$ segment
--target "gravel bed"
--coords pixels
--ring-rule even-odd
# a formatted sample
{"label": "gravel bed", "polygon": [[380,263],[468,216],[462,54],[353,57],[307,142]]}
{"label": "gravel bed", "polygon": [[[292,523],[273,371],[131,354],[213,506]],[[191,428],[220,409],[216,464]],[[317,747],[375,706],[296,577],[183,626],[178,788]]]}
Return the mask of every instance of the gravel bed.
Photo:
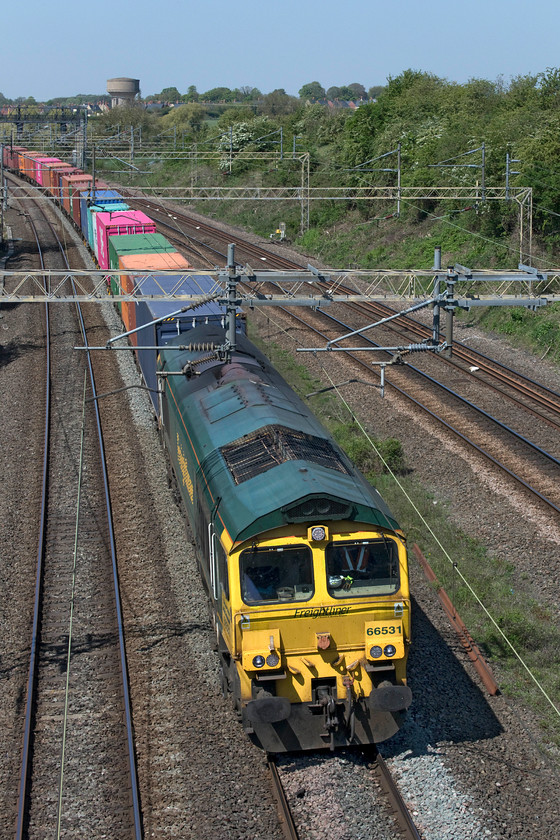
{"label": "gravel bed", "polygon": [[301,838],[308,840],[321,840],[326,836],[340,840],[392,840],[397,836],[397,822],[388,807],[387,800],[366,757],[360,752],[345,751],[341,753],[313,753],[299,757],[291,756],[280,756],[277,763],[280,776]]}

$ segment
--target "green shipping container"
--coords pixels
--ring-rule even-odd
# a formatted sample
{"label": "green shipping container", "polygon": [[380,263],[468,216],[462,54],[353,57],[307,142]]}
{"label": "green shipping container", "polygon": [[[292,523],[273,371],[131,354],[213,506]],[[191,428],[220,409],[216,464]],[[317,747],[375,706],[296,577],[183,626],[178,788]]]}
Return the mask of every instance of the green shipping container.
{"label": "green shipping container", "polygon": [[108,238],[109,263],[109,267],[116,269],[119,267],[119,257],[129,254],[154,253],[171,253],[177,250],[176,246],[171,245],[163,235],[158,233],[140,233],[118,236],[112,236]]}

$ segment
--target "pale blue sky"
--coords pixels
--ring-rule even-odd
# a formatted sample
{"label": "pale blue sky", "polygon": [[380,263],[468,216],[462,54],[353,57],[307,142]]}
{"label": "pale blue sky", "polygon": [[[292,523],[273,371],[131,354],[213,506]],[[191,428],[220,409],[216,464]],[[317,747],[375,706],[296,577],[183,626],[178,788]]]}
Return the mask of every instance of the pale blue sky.
{"label": "pale blue sky", "polygon": [[5,2],[2,13],[2,48],[0,54],[0,90],[6,97],[33,96],[38,100],[81,93],[104,93],[107,78],[121,76],[139,77],[143,96],[173,85],[183,92],[193,83],[200,92],[222,85],[229,87],[254,86],[266,93],[279,87],[296,96],[301,85],[317,79],[325,88],[359,81],[368,89],[411,66],[462,83],[473,77],[491,79],[538,73],[549,67],[560,67],[560,5],[557,0],[519,0],[473,0],[461,3],[445,0],[379,2],[375,0],[281,0],[266,3],[255,0],[187,0],[175,3],[165,0],[71,2],[60,0],[55,5],[29,0],[23,4]]}

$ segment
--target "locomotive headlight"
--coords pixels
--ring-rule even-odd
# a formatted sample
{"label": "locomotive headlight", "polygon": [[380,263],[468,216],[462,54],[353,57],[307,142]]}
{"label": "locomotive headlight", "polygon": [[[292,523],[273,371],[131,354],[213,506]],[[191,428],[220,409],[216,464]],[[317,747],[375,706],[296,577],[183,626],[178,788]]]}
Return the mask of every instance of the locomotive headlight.
{"label": "locomotive headlight", "polygon": [[382,654],[382,649],[379,645],[375,645],[370,648],[370,656],[375,659],[375,658],[379,658]]}
{"label": "locomotive headlight", "polygon": [[[275,667],[280,663],[280,658],[277,653],[273,651],[267,656],[266,660],[266,664],[270,667]],[[255,657],[254,662],[258,657]]]}
{"label": "locomotive headlight", "polygon": [[265,664],[265,660],[264,656],[260,655],[255,655],[257,656],[253,657],[252,663],[254,667],[258,668],[262,668]]}
{"label": "locomotive headlight", "polygon": [[385,646],[383,651],[386,657],[393,657],[396,653],[396,649],[394,645],[389,644]]}

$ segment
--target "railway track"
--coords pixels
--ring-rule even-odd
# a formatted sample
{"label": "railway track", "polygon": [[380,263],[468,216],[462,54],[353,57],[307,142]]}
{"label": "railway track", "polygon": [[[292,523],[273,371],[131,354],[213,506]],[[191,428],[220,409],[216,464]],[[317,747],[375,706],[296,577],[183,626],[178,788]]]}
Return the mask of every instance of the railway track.
{"label": "railway track", "polygon": [[[279,812],[283,833],[287,840],[303,840],[310,832],[316,837],[321,826],[315,824],[330,814],[340,813],[337,788],[327,784],[315,789],[315,772],[321,765],[322,758],[317,754],[316,763],[306,757],[284,757],[280,771],[274,756],[268,755],[267,760],[268,770]],[[398,837],[402,840],[421,840],[421,836],[388,766],[377,749],[373,748],[360,750],[356,755],[363,759],[354,764],[350,762],[343,768],[342,777],[357,773],[356,781],[362,796],[369,803],[367,813],[375,813],[376,824],[371,826],[371,836],[383,840],[388,837],[393,840]],[[342,816],[343,821],[348,821],[342,836],[349,836],[354,814]],[[287,761],[291,763],[291,770],[296,773],[298,780],[295,789],[290,771],[286,771]],[[296,806],[297,801],[306,797],[305,818],[301,806]],[[287,788],[283,787],[286,780]]]}
{"label": "railway track", "polygon": [[[515,371],[464,345],[455,343],[452,360],[441,356],[435,359],[429,353],[433,376],[408,362],[404,369],[393,367],[391,375],[391,387],[468,446],[473,448],[486,460],[555,514],[560,513],[560,459],[531,439],[536,431],[534,425],[528,434],[522,434],[497,416],[476,404],[477,395],[471,400],[439,381],[441,377],[440,370],[445,367],[464,379],[463,390],[469,391],[469,382],[474,382],[477,388],[485,387],[504,398],[544,426],[560,431],[560,395]],[[395,309],[376,303],[347,303],[344,309],[358,317],[350,324],[323,311],[317,316],[336,325],[337,330],[328,335],[321,331],[314,333],[326,341],[358,327],[395,314]],[[432,331],[413,318],[403,316],[403,320],[389,328],[407,343],[430,340]],[[263,249],[197,221],[195,226],[209,236],[213,233],[224,242],[233,240],[244,258],[262,259]],[[267,267],[281,269],[300,268],[292,261],[267,252]],[[194,225],[187,215],[173,212],[174,220],[182,229]],[[288,316],[303,325],[315,316],[306,315],[307,321],[286,309]],[[355,354],[355,361],[372,374],[367,361]],[[360,337],[360,343],[378,346],[370,339]],[[550,442],[549,432],[542,432],[541,440]],[[324,292],[329,288],[319,281],[317,288]],[[159,207],[161,215],[170,215],[166,209]],[[152,213],[158,206],[147,202]],[[224,254],[215,249],[216,256],[226,258]],[[344,293],[342,286],[338,291]]]}
{"label": "railway track", "polygon": [[[89,355],[77,359],[72,347],[87,340],[82,314],[59,304],[48,316],[47,344],[49,360],[46,379],[50,387],[46,402],[42,496],[32,633],[16,823],[16,839],[68,834],[140,839],[142,832],[133,743],[124,640],[107,475],[92,366]],[[59,263],[64,249],[43,211],[34,226],[37,243],[48,241]]]}
{"label": "railway track", "polygon": [[[508,400],[517,408],[560,432],[560,395],[554,391],[485,355],[455,340],[453,347],[453,358],[440,355],[435,362],[441,369],[446,368],[452,371],[452,376],[463,379],[467,383],[485,386],[495,394]],[[429,342],[432,336],[432,330],[413,318],[402,316],[392,327],[390,331],[383,327],[384,334],[400,335],[402,343]],[[395,310],[378,302],[361,304],[347,303],[348,311],[355,312],[363,325],[374,320],[390,317],[395,314]]]}
{"label": "railway track", "polygon": [[[552,455],[523,437],[491,415],[415,367],[407,363],[406,367],[397,366],[391,367],[391,380],[385,384],[462,442],[475,451],[526,491],[549,511],[560,514],[560,494],[559,490],[560,462]],[[286,308],[284,313],[308,332],[325,341],[332,340],[334,333],[326,333],[324,324],[336,323],[338,335],[341,329],[350,330],[349,325],[322,311],[302,319]],[[362,375],[366,372],[372,383],[378,382],[378,376],[372,372],[369,358],[363,353],[348,351],[343,354],[358,367]],[[361,344],[375,346],[375,342],[362,337]]]}
{"label": "railway track", "polygon": [[[198,219],[194,219],[174,208],[172,212],[156,201],[140,197],[136,194],[118,187],[122,194],[135,209],[141,209],[153,218],[164,229],[166,237],[185,247],[191,244],[198,249],[206,249],[209,255],[208,263],[212,268],[216,265],[222,266],[227,258],[227,245],[235,244],[237,258],[243,261],[255,260],[255,266],[282,269],[302,268],[301,266],[282,256],[266,250],[261,246],[248,242],[244,237],[220,230],[216,226]],[[223,243],[224,251],[219,250],[216,246],[216,242]]]}
{"label": "railway track", "polygon": [[[560,394],[456,340],[453,347],[453,359],[438,356],[437,363],[462,372],[467,378],[478,384],[484,384],[495,393],[503,396],[537,419],[560,431]],[[127,198],[143,209],[156,215],[157,224],[165,228],[167,238],[173,235],[173,241],[183,247],[187,241],[194,242],[198,248],[209,248],[215,263],[223,264],[227,257],[227,244],[234,242],[237,254],[240,258],[258,260],[261,265],[271,268],[288,270],[302,268],[301,264],[246,241],[240,236],[232,235],[200,220],[195,220],[175,209],[171,214],[167,208],[151,200],[139,198],[128,191]],[[411,316],[401,316],[398,321],[386,326],[404,342],[425,342],[431,338],[432,330]],[[385,318],[395,314],[396,310],[380,302],[371,302],[360,304],[350,302],[344,306],[359,317],[363,326],[375,320]],[[223,251],[210,244],[200,236],[210,237],[214,243],[223,242]],[[339,285],[336,292],[352,294],[355,290]],[[321,292],[327,292],[329,287],[318,281],[316,285]]]}

